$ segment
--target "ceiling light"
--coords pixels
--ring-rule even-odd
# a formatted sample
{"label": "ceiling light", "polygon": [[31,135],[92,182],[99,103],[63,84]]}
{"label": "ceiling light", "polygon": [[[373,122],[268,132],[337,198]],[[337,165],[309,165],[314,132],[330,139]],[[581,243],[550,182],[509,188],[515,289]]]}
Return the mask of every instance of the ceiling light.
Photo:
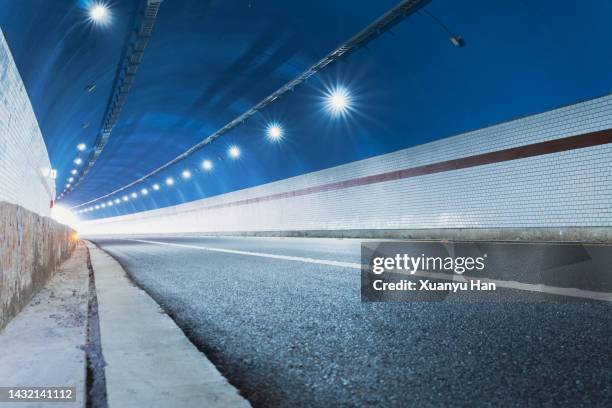
{"label": "ceiling light", "polygon": [[100,208],[105,208],[106,206],[105,202],[104,204],[103,202],[100,206],[102,207]]}
{"label": "ceiling light", "polygon": [[130,198],[126,195],[125,194],[122,198],[123,201],[128,201],[129,199]]}
{"label": "ceiling light", "polygon": [[160,188],[159,184],[155,183],[156,184],[153,184],[152,188],[154,189],[152,190],[158,191]]}
{"label": "ceiling light", "polygon": [[135,199],[136,199],[138,195],[137,194],[136,192],[132,192],[131,195],[132,198]]}
{"label": "ceiling light", "polygon": [[181,174],[181,175],[183,179],[187,179],[191,178],[191,172],[188,170],[183,170]]}
{"label": "ceiling light", "polygon": [[329,92],[326,98],[326,106],[328,110],[332,115],[336,116],[341,115],[347,112],[350,107],[350,96],[346,89],[339,87]]}
{"label": "ceiling light", "polygon": [[73,175],[76,175],[77,174],[77,170],[75,169],[73,169],[69,172]]}
{"label": "ceiling light", "polygon": [[113,201],[111,200],[107,202],[108,207],[109,206],[113,206]]}
{"label": "ceiling light", "polygon": [[277,141],[281,139],[283,135],[283,131],[280,125],[276,124],[272,124],[268,126],[267,130],[267,134],[269,139],[275,141]]}
{"label": "ceiling light", "polygon": [[142,188],[144,189],[141,189],[141,193],[142,195],[146,195],[148,194],[148,190],[146,188]]}
{"label": "ceiling light", "polygon": [[209,160],[205,160],[202,162],[202,166],[204,170],[208,171],[212,170],[213,166],[212,162]]}
{"label": "ceiling light", "polygon": [[97,210],[101,209],[100,208],[100,206],[99,205],[95,205],[94,209],[95,208]]}
{"label": "ceiling light", "polygon": [[234,159],[237,159],[239,156],[240,158],[241,153],[240,149],[236,146],[231,146],[228,151],[230,157]]}
{"label": "ceiling light", "polygon": [[166,185],[170,186],[174,185],[174,179],[171,177],[167,177],[165,181]]}
{"label": "ceiling light", "polygon": [[89,15],[91,20],[97,23],[102,23],[108,20],[109,13],[108,8],[104,4],[98,3],[92,5],[89,10]]}
{"label": "ceiling light", "polygon": [[117,198],[114,200],[115,204],[118,204],[122,201],[118,198]]}
{"label": "ceiling light", "polygon": [[76,158],[75,157],[74,162],[77,165],[81,165],[82,163],[82,159],[80,158]]}
{"label": "ceiling light", "polygon": [[68,180],[71,184],[74,180],[74,177],[69,177]]}
{"label": "ceiling light", "polygon": [[86,149],[86,145],[84,143],[80,143],[77,145],[77,149],[80,151],[84,151]]}

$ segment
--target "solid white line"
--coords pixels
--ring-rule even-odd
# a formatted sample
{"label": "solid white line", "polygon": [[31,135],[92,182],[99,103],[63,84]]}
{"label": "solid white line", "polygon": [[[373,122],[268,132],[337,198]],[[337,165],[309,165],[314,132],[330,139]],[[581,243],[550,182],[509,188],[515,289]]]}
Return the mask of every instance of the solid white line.
{"label": "solid white line", "polygon": [[184,244],[170,243],[155,241],[136,239],[127,239],[125,240],[162,245],[179,247],[209,251],[252,256],[276,259],[302,262],[307,263],[317,264],[357,269],[361,269],[361,264],[328,260],[323,260],[311,258],[291,256],[245,251],[199,246]]}
{"label": "solid white line", "polygon": [[[486,278],[477,278],[464,275],[451,275],[443,273],[419,271],[413,274],[407,273],[407,275],[446,280],[464,280],[466,281],[479,280],[484,283],[493,283],[500,287],[540,293],[605,301],[612,301],[612,293],[608,292],[599,292],[574,288],[568,288],[551,286],[540,284],[534,284]],[[208,251],[267,258],[300,262],[348,268],[361,270],[362,265],[358,263],[354,263],[284,255],[227,249],[203,246],[192,245],[137,239],[126,239],[124,240],[153,244],[178,247]]]}

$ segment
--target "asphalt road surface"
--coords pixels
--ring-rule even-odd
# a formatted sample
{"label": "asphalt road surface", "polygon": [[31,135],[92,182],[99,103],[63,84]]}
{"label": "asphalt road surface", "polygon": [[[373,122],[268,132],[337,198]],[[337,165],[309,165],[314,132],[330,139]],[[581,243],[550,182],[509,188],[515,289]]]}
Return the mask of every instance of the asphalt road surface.
{"label": "asphalt road surface", "polygon": [[438,406],[612,406],[612,304],[607,302],[550,297],[544,302],[541,294],[513,289],[499,289],[514,301],[494,302],[360,302],[360,272],[342,263],[360,263],[360,240],[283,238],[157,237],[142,238],[156,243],[107,238],[92,239],[120,262],[138,285],[145,289],[176,321],[189,337],[255,407],[339,407],[350,406],[415,407]]}

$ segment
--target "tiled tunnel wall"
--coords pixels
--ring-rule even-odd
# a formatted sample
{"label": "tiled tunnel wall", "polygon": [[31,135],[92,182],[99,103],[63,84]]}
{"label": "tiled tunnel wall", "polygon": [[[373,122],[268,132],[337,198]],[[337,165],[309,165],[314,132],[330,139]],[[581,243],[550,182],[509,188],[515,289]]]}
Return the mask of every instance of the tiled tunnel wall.
{"label": "tiled tunnel wall", "polygon": [[75,245],[71,229],[50,219],[50,202],[54,195],[54,182],[50,177],[51,166],[44,141],[25,89],[6,42],[0,30],[0,330],[21,310],[54,273],[60,262],[68,257]]}
{"label": "tiled tunnel wall", "polygon": [[55,193],[55,183],[50,177],[51,166],[45,144],[25,88],[11,54],[7,42],[0,30],[0,201],[10,202],[21,206],[42,216],[48,216],[50,212],[50,202],[53,198]]}
{"label": "tiled tunnel wall", "polygon": [[268,184],[175,206],[140,213],[85,222],[82,230],[87,233],[121,233],[323,231],[356,232],[355,236],[392,236],[399,231],[438,231],[437,236],[451,236],[450,230],[463,231],[466,238],[486,237],[484,231],[506,231],[493,236],[506,239],[530,238],[553,239],[567,232],[566,239],[609,240],[612,221],[612,131],[612,96],[606,96],[532,116],[521,118],[453,137],[340,166]]}

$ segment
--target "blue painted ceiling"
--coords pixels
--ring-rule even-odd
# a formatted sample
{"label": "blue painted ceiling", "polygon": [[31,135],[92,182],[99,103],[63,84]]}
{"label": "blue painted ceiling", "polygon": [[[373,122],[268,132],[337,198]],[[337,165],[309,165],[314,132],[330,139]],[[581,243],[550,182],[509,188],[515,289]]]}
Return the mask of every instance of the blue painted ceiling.
{"label": "blue painted ceiling", "polygon": [[[565,0],[433,0],[422,9],[367,45],[332,65],[237,128],[134,191],[173,176],[177,185],[114,207],[80,215],[86,218],[104,217],[166,206],[248,187],[408,147],[609,93],[612,88],[611,2],[606,0],[575,1]],[[64,205],[76,205],[110,192],[159,167],[230,121],[335,48],[389,9],[397,1],[323,0],[296,1],[266,0],[165,0],[137,76],[107,147],[86,179],[64,201]],[[126,0],[109,2],[111,25],[94,27],[87,19],[88,0],[0,0],[0,23],[20,71],[47,144],[53,166],[58,169],[57,190],[63,190],[80,142],[91,148],[99,130],[121,54],[139,2]],[[348,116],[334,117],[324,110],[326,90],[336,86],[345,87],[351,94],[353,108]],[[266,139],[266,125],[271,122],[280,122],[285,132],[283,141],[274,144]],[[450,43],[448,30],[465,38],[465,47],[457,48]],[[239,160],[228,160],[227,149],[234,144],[243,152]],[[198,170],[203,159],[213,160],[213,172]],[[194,175],[188,182],[179,180],[182,169],[190,169]],[[97,85],[91,93],[84,90],[91,83]]]}

